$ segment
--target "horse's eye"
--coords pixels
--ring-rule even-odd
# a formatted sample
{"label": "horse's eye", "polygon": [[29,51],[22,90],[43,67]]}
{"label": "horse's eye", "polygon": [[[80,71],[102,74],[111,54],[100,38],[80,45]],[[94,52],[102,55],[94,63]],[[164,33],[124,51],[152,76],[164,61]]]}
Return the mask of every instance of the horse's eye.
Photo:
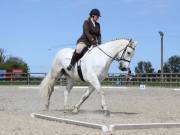
{"label": "horse's eye", "polygon": [[128,52],[126,53],[129,55],[132,53]]}

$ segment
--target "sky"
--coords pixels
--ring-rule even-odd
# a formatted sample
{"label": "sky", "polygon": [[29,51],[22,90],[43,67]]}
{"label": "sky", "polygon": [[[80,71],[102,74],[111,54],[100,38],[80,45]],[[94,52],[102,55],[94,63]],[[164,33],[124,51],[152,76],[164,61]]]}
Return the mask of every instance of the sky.
{"label": "sky", "polygon": [[[180,55],[180,15],[179,17],[180,9],[179,7],[180,1],[178,0],[103,0],[0,0],[0,47],[6,50],[5,54],[8,56],[14,56],[22,58],[26,62],[27,62],[30,68],[30,72],[48,72],[51,66],[54,56],[60,49],[68,47],[75,48],[75,43],[82,33],[82,27],[84,20],[88,18],[90,10],[97,7],[101,12],[102,16],[99,21],[101,25],[102,41],[104,43],[116,38],[131,38],[138,42],[135,54],[130,65],[130,66],[133,71],[139,61],[150,61],[153,67],[156,70],[160,69],[160,36],[158,32],[160,31],[164,32],[164,63],[170,57],[174,55]],[[113,63],[109,71],[111,73],[119,73],[118,65],[117,63]]]}

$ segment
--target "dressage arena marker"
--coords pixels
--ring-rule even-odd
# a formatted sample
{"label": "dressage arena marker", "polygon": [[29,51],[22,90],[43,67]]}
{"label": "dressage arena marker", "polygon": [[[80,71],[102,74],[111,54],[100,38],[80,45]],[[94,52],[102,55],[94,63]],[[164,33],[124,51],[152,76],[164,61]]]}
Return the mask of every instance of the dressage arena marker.
{"label": "dressage arena marker", "polygon": [[180,91],[180,87],[179,89],[173,89],[176,91]]}
{"label": "dressage arena marker", "polygon": [[146,85],[142,84],[140,86],[141,91],[142,90],[146,89]]}
{"label": "dressage arena marker", "polygon": [[142,129],[150,129],[154,128],[152,129],[163,128],[180,128],[180,123],[147,123],[131,124],[112,124],[108,126],[99,124],[85,122],[83,121],[72,120],[72,119],[61,118],[50,116],[45,115],[41,114],[32,113],[31,116],[31,117],[36,118],[44,119],[46,120],[59,122],[63,123],[63,122],[67,124],[71,124],[75,125],[82,126],[95,129],[99,129],[103,131],[102,132],[106,133],[110,133],[117,130],[133,130],[137,129],[135,130]]}
{"label": "dressage arena marker", "polygon": [[104,132],[108,132],[109,130],[107,126],[99,124],[91,123],[80,121],[70,119],[62,118],[61,118],[50,116],[39,114],[33,113],[32,112],[31,117],[36,118],[44,119],[46,120],[59,122],[63,122],[67,124],[71,124],[75,125],[82,126],[95,129],[99,129],[103,131]]}

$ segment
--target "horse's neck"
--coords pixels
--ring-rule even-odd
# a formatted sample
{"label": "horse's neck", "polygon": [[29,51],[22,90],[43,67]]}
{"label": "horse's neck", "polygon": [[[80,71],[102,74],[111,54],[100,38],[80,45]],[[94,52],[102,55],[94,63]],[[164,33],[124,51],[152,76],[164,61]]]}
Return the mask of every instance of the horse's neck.
{"label": "horse's neck", "polygon": [[103,54],[103,57],[102,55],[102,51],[99,55],[100,59],[97,60],[101,60],[99,62],[101,68],[102,66],[102,70],[100,74],[101,74],[102,78],[106,75],[113,60],[112,58],[116,57],[117,54],[122,50],[123,50],[124,47],[125,49],[126,43],[127,42],[120,44],[116,42],[113,43],[107,43],[103,45],[99,46],[106,54]]}
{"label": "horse's neck", "polygon": [[125,49],[126,43],[127,42],[122,42],[122,44],[118,44],[115,42],[111,42],[113,43],[110,42],[108,43],[107,43],[101,46],[101,49],[105,50],[103,51],[105,52],[109,55],[114,58],[121,50],[123,50],[124,47]]}

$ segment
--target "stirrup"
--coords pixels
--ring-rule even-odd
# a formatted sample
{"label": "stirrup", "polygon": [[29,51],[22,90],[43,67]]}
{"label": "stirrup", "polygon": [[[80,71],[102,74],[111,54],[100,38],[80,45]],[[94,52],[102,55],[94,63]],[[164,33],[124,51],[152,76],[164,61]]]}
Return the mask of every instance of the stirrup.
{"label": "stirrup", "polygon": [[68,72],[69,71],[71,70],[73,66],[71,65],[70,64],[67,68]]}

